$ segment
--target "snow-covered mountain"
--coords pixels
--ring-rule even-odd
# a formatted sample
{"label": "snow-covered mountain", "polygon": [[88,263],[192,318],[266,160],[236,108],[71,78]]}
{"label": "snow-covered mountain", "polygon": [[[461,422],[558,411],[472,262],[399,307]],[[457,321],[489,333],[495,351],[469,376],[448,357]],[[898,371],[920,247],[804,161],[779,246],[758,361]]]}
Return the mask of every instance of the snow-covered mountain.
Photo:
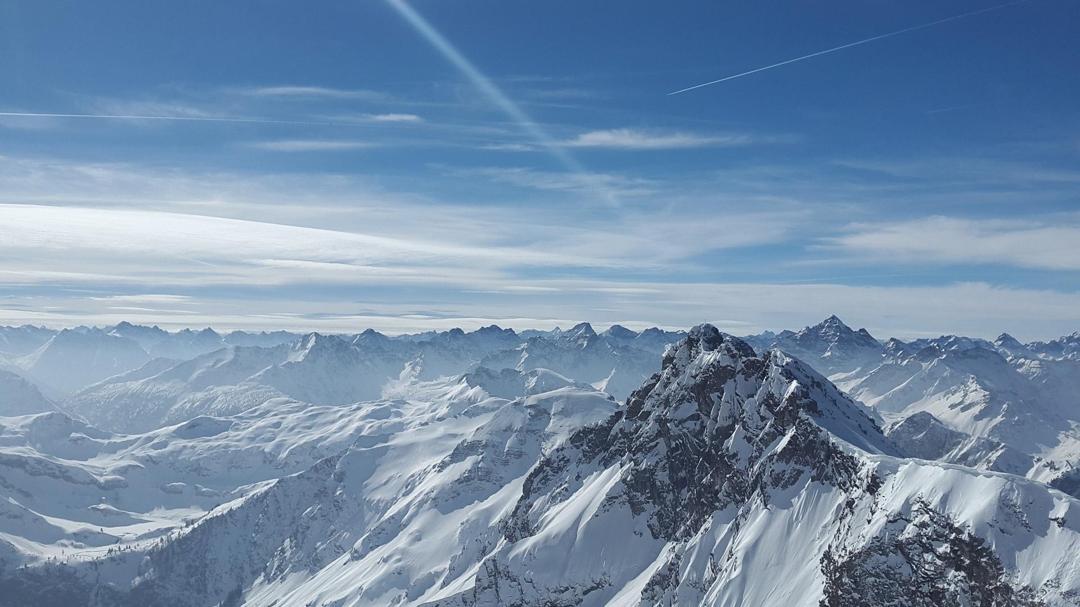
{"label": "snow-covered mountain", "polygon": [[55,404],[43,395],[35,385],[17,374],[0,369],[0,416],[17,416],[38,413],[55,410]]}
{"label": "snow-covered mountain", "polygon": [[[509,505],[528,470],[545,450],[578,428],[606,417],[618,404],[592,388],[560,387],[515,400],[495,397],[459,378],[413,384],[399,399],[325,408],[279,398],[228,418],[203,417],[141,435],[123,436],[100,432],[58,413],[0,420],[0,471],[13,487],[0,536],[0,588],[11,601],[42,600],[88,604],[91,592],[105,605],[217,605],[238,587],[251,592],[285,592],[301,580],[318,587],[315,575],[356,577],[348,592],[367,592],[367,604],[384,605],[404,587],[431,584],[430,568],[436,563],[445,570],[469,559],[446,552],[450,548],[475,551],[500,509],[477,507],[486,500]],[[43,571],[51,575],[48,588],[26,588]],[[409,563],[407,572],[385,564],[393,560]],[[251,585],[274,585],[274,590],[259,590]]]}
{"label": "snow-covered mountain", "polygon": [[[1068,367],[1075,361],[1063,361],[1007,359],[998,351],[971,340],[948,337],[890,348],[879,366],[833,377],[838,385],[891,420],[903,420],[919,413],[927,413],[948,428],[968,436],[963,442],[986,444],[983,439],[1009,447],[990,459],[982,458],[979,467],[1002,469],[1046,480],[1057,475],[1061,468],[1080,460],[1080,394]],[[945,461],[975,465],[970,453],[946,449]],[[1031,462],[1027,469],[1019,469],[1027,462]]]}
{"label": "snow-covered mountain", "polygon": [[40,347],[56,333],[48,328],[25,325],[16,327],[4,326],[0,328],[0,356],[12,358],[28,354]]}
{"label": "snow-covered mountain", "polygon": [[[622,399],[658,368],[659,357],[666,345],[678,339],[680,334],[654,328],[640,333],[617,327],[598,335],[587,322],[570,329],[524,339],[514,331],[492,325],[472,332],[456,330],[392,338],[369,329],[354,336],[308,334],[268,346],[227,345],[186,359],[154,358],[140,367],[103,378],[61,401],[63,409],[102,429],[118,432],[142,432],[202,415],[231,415],[278,395],[322,405],[338,405],[376,399],[391,394],[399,385],[471,373],[482,367],[495,371],[506,369],[522,372],[541,370],[564,376],[568,381],[588,384]],[[95,336],[144,345],[148,351],[182,353],[197,339],[201,345],[196,350],[231,341],[277,343],[291,334],[229,334],[223,338],[211,331],[167,333],[157,328],[123,324]]]}
{"label": "snow-covered mountain", "polygon": [[[1080,595],[1080,501],[1037,481],[1002,472],[1004,443],[962,434],[926,411],[887,426],[873,409],[849,397],[810,366],[778,348],[756,351],[745,342],[703,324],[657,359],[656,370],[622,403],[571,376],[542,367],[475,367],[463,375],[428,379],[404,375],[378,400],[326,407],[280,396],[231,415],[203,416],[139,434],[106,433],[58,412],[0,419],[0,598],[19,605],[339,606],[768,605],[1075,605]],[[247,356],[273,351],[281,359],[266,368],[330,357],[346,361],[376,343],[420,343],[370,334],[322,343],[313,335],[295,345],[246,350]],[[601,335],[581,327],[512,348],[518,355],[590,349]],[[230,348],[177,372],[178,381],[193,390],[216,373],[228,378],[241,348]],[[968,458],[983,470],[938,461],[944,448]],[[606,342],[610,352],[627,346]]]}
{"label": "snow-covered mountain", "polygon": [[[1080,575],[1065,554],[1077,548],[1079,526],[1051,521],[1067,510],[1075,518],[1080,502],[1015,476],[976,474],[966,469],[896,458],[897,450],[865,411],[809,368],[775,349],[758,358],[745,343],[706,326],[695,329],[681,346],[665,356],[663,368],[604,423],[582,429],[534,467],[511,514],[502,521],[502,540],[478,568],[474,583],[442,598],[437,605],[659,604],[752,605],[902,605],[1019,604],[1020,598],[1037,597],[1051,604],[1071,604]],[[1019,504],[1043,503],[1037,522]]]}
{"label": "snow-covered mountain", "polygon": [[1005,332],[994,341],[996,346],[1012,355],[1024,358],[1038,358],[1056,360],[1067,359],[1080,361],[1080,330],[1069,335],[1045,342],[1038,342],[1022,343]]}
{"label": "snow-covered mountain", "polygon": [[1031,456],[998,441],[983,437],[977,437],[951,428],[927,411],[918,411],[886,427],[885,433],[908,457],[951,462],[978,469],[992,470],[1022,475],[1031,470],[1034,463]]}
{"label": "snow-covered mountain", "polygon": [[[984,469],[1011,472],[1050,482],[1080,464],[1080,362],[1064,356],[1065,348],[1047,348],[1045,344],[1025,345],[1005,333],[994,341],[951,335],[905,342],[894,338],[880,343],[864,330],[855,331],[834,316],[801,331],[752,336],[749,340],[759,348],[776,347],[800,357],[828,377],[850,395],[873,408],[888,421],[888,432],[913,455]],[[1068,337],[1048,343],[1068,343]],[[1060,356],[1053,359],[1051,349]]]}
{"label": "snow-covered mountain", "polygon": [[746,338],[747,342],[762,351],[775,347],[812,363],[816,369],[827,375],[844,372],[851,372],[877,363],[882,356],[882,345],[865,329],[853,330],[834,314],[818,324],[795,332],[786,330],[776,334],[769,332]]}
{"label": "snow-covered mountain", "polygon": [[136,342],[152,357],[179,359],[187,359],[222,348],[227,345],[223,337],[212,329],[208,328],[198,331],[187,329],[174,333],[167,332],[156,326],[148,327],[121,322],[109,330],[109,334],[130,339]]}
{"label": "snow-covered mountain", "polygon": [[65,329],[54,334],[36,350],[13,361],[25,374],[49,395],[66,396],[84,387],[112,376],[132,370],[146,363],[151,358],[134,340],[107,332],[101,329],[81,327],[74,329]]}
{"label": "snow-covered mountain", "polygon": [[271,366],[286,361],[289,346],[270,348],[236,346],[223,349],[180,362],[161,358],[150,361],[138,369],[108,379],[84,389],[63,402],[64,409],[100,428],[118,432],[142,432],[202,415],[227,415],[239,412],[283,394],[267,386],[252,383],[249,379]]}
{"label": "snow-covered mountain", "polygon": [[657,343],[661,340],[647,338],[641,342],[649,348],[635,346],[642,335],[629,336],[629,330],[616,330],[615,334],[597,334],[589,323],[582,323],[566,331],[562,331],[552,338],[532,337],[518,347],[488,355],[480,361],[480,365],[493,369],[514,369],[521,371],[547,369],[607,392],[618,399],[623,399],[643,381],[658,369]]}
{"label": "snow-covered mountain", "polygon": [[559,389],[570,387],[587,390],[592,388],[586,384],[574,381],[548,369],[536,369],[525,371],[505,368],[497,371],[483,367],[479,367],[473,371],[464,375],[463,379],[468,385],[481,388],[489,395],[512,399],[521,396],[528,396]]}
{"label": "snow-covered mountain", "polygon": [[198,331],[186,329],[170,333],[156,326],[148,327],[122,322],[114,326],[101,328],[79,327],[59,331],[35,326],[0,327],[0,367],[32,379],[49,397],[60,400],[92,384],[136,369],[151,359],[162,358],[184,361],[232,345],[256,345],[268,347],[296,341],[301,336],[285,332],[261,333],[234,332],[222,335],[209,328]]}
{"label": "snow-covered mountain", "polygon": [[209,327],[196,331],[189,329],[184,329],[174,332],[168,332],[156,326],[150,327],[132,324],[124,321],[108,329],[110,334],[128,338],[136,342],[152,357],[185,360],[229,346],[252,346],[271,347],[294,342],[301,336],[283,331],[252,333],[241,331],[220,334]]}

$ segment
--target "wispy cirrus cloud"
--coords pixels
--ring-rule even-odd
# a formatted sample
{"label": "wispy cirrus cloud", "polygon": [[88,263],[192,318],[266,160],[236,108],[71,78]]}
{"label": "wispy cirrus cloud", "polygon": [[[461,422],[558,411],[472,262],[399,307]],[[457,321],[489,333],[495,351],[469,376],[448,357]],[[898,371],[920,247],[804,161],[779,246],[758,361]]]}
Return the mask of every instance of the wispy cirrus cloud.
{"label": "wispy cirrus cloud", "polygon": [[[640,328],[657,325],[683,329],[706,320],[731,333],[744,334],[810,325],[833,313],[855,326],[866,326],[878,339],[893,336],[905,338],[952,333],[990,337],[1006,329],[1022,339],[1050,339],[1075,326],[1075,311],[1080,305],[1080,295],[1045,290],[997,287],[978,282],[931,286],[856,286],[837,284],[792,285],[788,284],[618,281],[571,279],[567,280],[481,281],[462,287],[464,294],[483,294],[483,298],[447,298],[444,290],[427,290],[415,299],[399,296],[387,301],[365,296],[362,304],[344,297],[322,297],[308,289],[295,292],[280,288],[248,295],[206,293],[185,302],[150,302],[132,307],[119,300],[81,298],[76,306],[68,296],[9,295],[5,300],[0,322],[69,326],[77,324],[113,324],[122,320],[180,328],[212,325],[219,329],[279,329],[357,332],[369,327],[392,333],[461,327],[470,330],[493,323],[518,328],[549,328],[588,319],[598,327],[613,323]],[[889,314],[879,313],[882,302],[888,302]],[[132,294],[138,296],[140,285],[131,284]],[[367,286],[357,286],[359,298]]]}
{"label": "wispy cirrus cloud", "polygon": [[470,177],[484,177],[494,182],[537,190],[574,193],[589,196],[602,192],[631,197],[648,195],[656,192],[656,182],[645,178],[628,176],[614,173],[589,172],[550,171],[521,167],[482,167],[480,168],[456,169],[450,172],[456,175]]}
{"label": "wispy cirrus cloud", "polygon": [[156,116],[182,118],[224,118],[229,116],[217,109],[179,100],[145,99],[128,99],[99,97],[92,100],[86,104],[86,109],[95,114],[144,116]]}
{"label": "wispy cirrus cloud", "polygon": [[479,149],[494,151],[527,152],[533,152],[542,151],[541,149],[536,147],[536,146],[524,143],[508,143],[489,143],[478,145]]}
{"label": "wispy cirrus cloud", "polygon": [[373,101],[386,101],[392,97],[388,94],[381,91],[366,89],[349,89],[320,86],[308,86],[285,85],[281,86],[268,86],[239,89],[240,93],[251,96],[271,98],[342,99]]}
{"label": "wispy cirrus cloud", "polygon": [[915,220],[856,224],[849,226],[845,234],[825,238],[826,247],[858,254],[866,260],[940,264],[988,264],[1051,270],[1080,270],[1080,214],[1060,214],[1036,220],[1028,219],[975,219],[938,216]]}
{"label": "wispy cirrus cloud", "polygon": [[0,205],[0,249],[5,257],[30,261],[0,264],[0,283],[50,282],[107,282],[164,286],[189,285],[222,285],[243,277],[250,284],[272,284],[362,282],[386,284],[439,281],[481,281],[499,269],[521,266],[585,266],[610,264],[610,260],[569,255],[527,247],[502,247],[471,243],[449,243],[403,234],[392,236],[173,212],[22,205]]}
{"label": "wispy cirrus cloud", "polygon": [[[10,320],[62,324],[131,320],[192,325],[345,329],[349,326],[408,329],[472,326],[467,317],[528,327],[558,314],[600,323],[645,320],[654,324],[687,325],[716,317],[717,311],[746,330],[800,326],[834,312],[885,335],[920,330],[994,334],[1004,329],[1041,338],[1074,324],[1076,295],[1062,290],[996,289],[987,285],[888,287],[849,284],[799,268],[780,275],[770,256],[785,264],[806,252],[796,242],[821,243],[847,265],[866,263],[997,263],[1070,271],[1080,264],[1071,248],[1080,218],[1066,213],[1022,220],[937,218],[938,222],[880,221],[848,225],[850,213],[831,214],[824,200],[745,204],[758,189],[726,174],[703,182],[680,180],[676,189],[668,176],[640,177],[616,171],[579,174],[530,168],[485,167],[426,177],[496,182],[534,190],[533,194],[511,190],[505,203],[474,202],[469,193],[434,200],[417,194],[396,194],[361,176],[318,173],[251,173],[9,157],[0,162],[0,201],[38,203],[0,207],[0,315]],[[578,203],[592,192],[593,178],[626,191],[628,204],[617,211]],[[425,320],[404,317],[413,296],[444,316]],[[385,316],[357,314],[356,303],[381,298]],[[146,293],[173,294],[191,299],[92,299]],[[859,321],[859,313],[888,300],[890,315]],[[749,175],[775,187],[776,171]],[[522,195],[536,196],[543,204],[520,205]],[[1026,242],[1029,250],[1019,263],[1017,249]],[[1020,329],[1008,323],[1022,316],[1028,319]],[[1068,260],[1054,266],[1047,255]],[[1046,242],[1046,253],[1031,247]]]}
{"label": "wispy cirrus cloud", "polygon": [[621,150],[664,150],[709,147],[732,147],[749,145],[758,142],[754,137],[743,134],[710,135],[671,131],[661,131],[620,128],[585,132],[561,143],[565,146],[575,148],[597,148]]}
{"label": "wispy cirrus cloud", "polygon": [[[388,192],[366,180],[338,175],[312,174],[263,175],[193,172],[129,165],[92,164],[9,158],[0,164],[0,204],[7,203],[0,214],[0,259],[34,259],[34,263],[14,263],[6,268],[12,281],[63,282],[84,274],[87,280],[109,282],[117,267],[149,285],[157,283],[145,274],[185,276],[217,284],[218,269],[228,269],[229,281],[245,267],[259,275],[271,273],[279,280],[312,280],[315,270],[333,280],[361,272],[387,281],[424,276],[402,261],[413,257],[403,251],[426,248],[434,243],[457,243],[458,254],[442,249],[429,261],[469,271],[486,267],[506,271],[521,267],[634,268],[638,271],[662,271],[666,265],[719,248],[751,246],[783,238],[796,214],[728,213],[683,217],[667,209],[638,211],[614,215],[572,202],[577,195],[591,195],[598,179],[604,186],[642,195],[656,183],[614,174],[582,174],[491,168],[459,175],[508,181],[572,201],[559,205],[529,207],[471,204],[466,200],[433,200]],[[399,242],[392,254],[374,260],[351,256],[387,250],[376,242]],[[333,254],[310,254],[312,243],[324,243]],[[112,264],[91,262],[98,258],[112,260]],[[249,239],[229,244],[231,237]],[[138,245],[137,252],[119,249]]]}
{"label": "wispy cirrus cloud", "polygon": [[89,298],[96,301],[103,301],[115,303],[137,303],[141,304],[182,303],[193,301],[195,298],[190,296],[173,294],[147,293],[142,294],[134,294],[99,296]]}
{"label": "wispy cirrus cloud", "polygon": [[[376,126],[380,125],[389,126],[397,124],[419,124],[426,123],[425,118],[415,113],[403,112],[395,112],[373,113],[365,112],[363,113],[341,113],[322,116],[321,119],[337,124],[365,126]],[[440,123],[428,126],[441,127]]]}
{"label": "wispy cirrus cloud", "polygon": [[245,145],[255,149],[274,152],[313,152],[336,151],[351,151],[374,148],[380,145],[369,141],[329,139],[287,139],[285,140],[277,140],[250,142]]}
{"label": "wispy cirrus cloud", "polygon": [[425,121],[420,115],[409,113],[383,113],[381,114],[367,114],[363,117],[373,122],[390,123],[419,123]]}
{"label": "wispy cirrus cloud", "polygon": [[557,100],[579,100],[596,99],[606,97],[606,95],[594,89],[579,88],[571,87],[562,87],[558,88],[535,88],[526,92],[530,97],[538,99]]}

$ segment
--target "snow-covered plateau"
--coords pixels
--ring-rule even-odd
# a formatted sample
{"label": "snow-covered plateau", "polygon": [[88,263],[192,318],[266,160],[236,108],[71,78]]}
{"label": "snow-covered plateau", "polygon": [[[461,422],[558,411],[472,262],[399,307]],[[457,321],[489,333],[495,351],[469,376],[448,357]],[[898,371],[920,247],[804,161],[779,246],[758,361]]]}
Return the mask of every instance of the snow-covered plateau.
{"label": "snow-covered plateau", "polygon": [[1080,606],[1080,333],[1027,345],[1006,334],[992,341],[960,336],[882,341],[833,317],[804,330],[735,337],[706,324],[685,331],[575,328],[519,332],[498,327],[392,336],[369,330],[353,335],[179,331],[131,325],[68,328],[0,327],[0,606],[352,607],[587,606]]}

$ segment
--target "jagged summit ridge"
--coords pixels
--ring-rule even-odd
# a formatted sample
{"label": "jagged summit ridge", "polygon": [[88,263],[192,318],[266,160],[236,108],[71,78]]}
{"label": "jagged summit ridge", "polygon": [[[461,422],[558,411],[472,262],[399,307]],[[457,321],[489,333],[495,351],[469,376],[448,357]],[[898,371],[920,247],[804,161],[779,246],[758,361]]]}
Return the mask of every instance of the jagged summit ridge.
{"label": "jagged summit ridge", "polygon": [[747,343],[707,324],[694,327],[683,341],[670,347],[663,357],[662,369],[630,396],[625,407],[604,424],[578,432],[564,450],[541,464],[526,483],[525,495],[508,524],[508,537],[518,539],[529,535],[535,524],[530,513],[538,502],[534,492],[539,488],[552,489],[551,480],[567,461],[586,461],[593,466],[620,465],[625,499],[632,511],[648,513],[649,529],[654,538],[673,539],[693,535],[710,514],[728,505],[744,503],[754,495],[767,502],[773,489],[789,487],[805,472],[818,481],[853,486],[861,482],[855,461],[834,443],[836,439],[872,453],[896,454],[896,450],[869,415],[809,368],[775,348],[759,357]]}
{"label": "jagged summit ridge", "polygon": [[787,330],[776,333],[766,332],[745,338],[761,351],[776,347],[806,361],[813,361],[815,368],[831,376],[836,373],[845,373],[877,363],[885,352],[885,347],[864,328],[856,330],[847,325],[837,315],[831,315],[817,324],[806,327],[796,332]]}
{"label": "jagged summit ridge", "polygon": [[831,315],[819,324],[804,329],[796,333],[793,340],[802,345],[810,347],[817,346],[816,341],[834,347],[859,348],[875,348],[880,347],[880,343],[864,328],[855,330],[846,324],[836,315]]}
{"label": "jagged summit ridge", "polygon": [[[692,328],[686,339],[670,347],[663,357],[661,372],[631,396],[627,412],[628,418],[634,416],[636,407],[645,405],[650,397],[659,402],[695,400],[703,414],[717,397],[721,404],[740,402],[746,407],[768,407],[772,398],[778,399],[781,407],[795,407],[840,437],[870,451],[895,452],[894,448],[882,435],[875,416],[869,410],[840,392],[826,379],[803,362],[774,347],[759,356],[747,342],[722,332],[712,325],[704,324]],[[728,404],[727,408],[709,409],[708,414],[713,426],[730,423],[729,417],[733,412]],[[750,398],[746,389],[767,389],[766,394]]]}
{"label": "jagged summit ridge", "polygon": [[[971,515],[972,500],[980,502],[976,511],[998,525],[1015,491],[1045,491],[1033,485],[1014,486],[1010,476],[979,478],[985,489],[972,495],[952,494],[943,487],[969,482],[966,471],[905,462],[870,414],[805,364],[776,347],[758,355],[746,342],[702,324],[665,352],[662,368],[604,423],[581,429],[537,464],[522,486],[522,496],[502,525],[505,544],[482,563],[473,588],[435,605],[687,604],[718,605],[739,604],[858,605],[849,590],[874,591],[875,604],[928,605],[993,594],[996,605],[1019,605],[1044,578],[1029,574],[1018,587],[995,551],[953,521]],[[912,567],[921,562],[934,572],[932,586],[918,585]],[[959,555],[910,553],[943,543]],[[865,588],[851,577],[875,576],[879,583]],[[786,582],[759,581],[766,571],[780,575]],[[1042,590],[1052,596],[1058,588],[1053,581]],[[998,529],[971,522],[973,530]],[[1057,576],[1066,575],[1047,557]]]}

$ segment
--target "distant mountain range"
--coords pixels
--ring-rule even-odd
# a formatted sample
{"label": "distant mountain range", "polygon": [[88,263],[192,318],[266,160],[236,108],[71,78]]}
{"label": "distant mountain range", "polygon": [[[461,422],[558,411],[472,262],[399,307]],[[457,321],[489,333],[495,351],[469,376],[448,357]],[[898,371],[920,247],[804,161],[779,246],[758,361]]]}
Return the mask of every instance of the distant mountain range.
{"label": "distant mountain range", "polygon": [[993,341],[958,336],[883,342],[833,316],[809,328],[737,338],[704,324],[682,332],[614,326],[598,333],[586,322],[565,330],[517,332],[497,327],[393,336],[369,330],[353,335],[179,331],[132,325],[54,331],[32,327],[0,327],[0,605],[344,606],[837,605],[1078,605],[1080,597],[1080,334],[1025,345],[1005,334]]}

